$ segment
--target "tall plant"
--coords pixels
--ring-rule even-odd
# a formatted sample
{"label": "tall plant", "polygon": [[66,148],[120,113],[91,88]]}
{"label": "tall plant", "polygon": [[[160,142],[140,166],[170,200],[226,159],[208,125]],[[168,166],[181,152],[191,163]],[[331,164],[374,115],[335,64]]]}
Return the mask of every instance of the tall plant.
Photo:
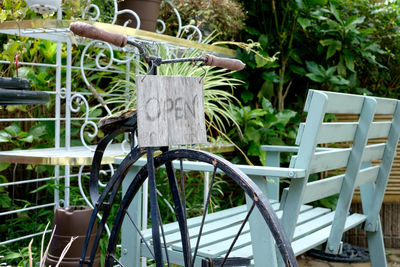
{"label": "tall plant", "polygon": [[399,20],[394,7],[383,2],[372,3],[367,0],[356,1],[300,0],[281,1],[265,0],[242,1],[248,11],[248,16],[246,32],[243,36],[246,40],[250,38],[259,41],[265,53],[273,54],[279,52],[278,61],[268,64],[258,61],[253,55],[243,52],[239,54],[249,67],[245,72],[239,74],[243,78],[257,76],[259,80],[251,79],[241,99],[255,104],[263,97],[268,98],[280,112],[287,106],[295,105],[300,110],[303,104],[298,95],[303,95],[308,88],[314,88],[326,90],[343,90],[360,93],[369,91],[376,86],[375,81],[387,76],[389,68],[388,62],[392,62],[397,57],[390,52],[395,50],[398,38],[392,28],[398,27]]}
{"label": "tall plant", "polygon": [[[204,107],[208,129],[208,133],[211,135],[215,134],[215,131],[221,133],[226,131],[225,126],[228,124],[238,125],[236,121],[229,111],[229,107],[231,103],[237,103],[238,100],[233,96],[232,91],[236,85],[242,84],[240,80],[231,77],[227,71],[219,68],[203,66],[197,66],[190,62],[180,62],[182,63],[167,64],[158,66],[158,75],[180,76],[193,77],[202,77],[204,82]],[[145,65],[140,65],[138,70],[129,71],[128,73],[131,79],[127,80],[120,77],[115,78],[114,85],[108,92],[110,96],[105,98],[106,103],[114,108],[111,110],[114,112],[129,108],[134,108],[136,105],[136,78],[137,74],[146,74]],[[161,44],[159,48],[158,56],[164,59],[171,57],[170,55],[178,54],[181,57],[194,57],[202,53],[198,50],[186,50],[183,54],[175,53]]]}

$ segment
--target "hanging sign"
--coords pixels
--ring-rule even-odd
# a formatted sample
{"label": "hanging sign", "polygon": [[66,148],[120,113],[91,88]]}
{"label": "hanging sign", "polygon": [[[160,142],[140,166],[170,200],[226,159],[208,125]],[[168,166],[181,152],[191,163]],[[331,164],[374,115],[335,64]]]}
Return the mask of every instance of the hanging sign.
{"label": "hanging sign", "polygon": [[203,90],[203,79],[199,77],[165,76],[149,75],[138,75],[136,79],[137,99],[138,133],[138,138],[139,146],[144,147],[153,147],[177,145],[196,144],[206,143],[206,135],[204,111]]}

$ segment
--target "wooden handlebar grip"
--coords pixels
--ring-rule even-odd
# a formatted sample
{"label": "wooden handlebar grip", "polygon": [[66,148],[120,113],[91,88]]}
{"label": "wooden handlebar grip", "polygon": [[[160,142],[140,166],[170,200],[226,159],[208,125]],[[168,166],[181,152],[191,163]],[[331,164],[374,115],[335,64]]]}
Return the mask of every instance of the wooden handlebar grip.
{"label": "wooden handlebar grip", "polygon": [[127,42],[127,37],[121,34],[116,33],[112,33],[98,28],[92,25],[86,23],[80,22],[75,22],[70,24],[70,30],[75,34],[80,36],[89,38],[102,41],[107,42],[119,47],[122,47],[126,46]]}
{"label": "wooden handlebar grip", "polygon": [[213,55],[206,55],[207,60],[208,61],[204,63],[208,66],[214,66],[223,68],[231,70],[238,71],[242,70],[245,66],[245,64],[241,61],[237,59],[233,59],[217,57]]}

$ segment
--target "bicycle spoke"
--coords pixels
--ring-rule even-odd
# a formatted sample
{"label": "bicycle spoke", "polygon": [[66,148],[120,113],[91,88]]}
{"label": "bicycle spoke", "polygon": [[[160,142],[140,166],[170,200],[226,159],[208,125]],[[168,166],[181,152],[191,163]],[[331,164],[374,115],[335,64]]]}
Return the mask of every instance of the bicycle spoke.
{"label": "bicycle spoke", "polygon": [[186,211],[186,205],[182,201],[180,196],[176,177],[174,169],[170,161],[165,164],[167,172],[170,187],[175,207],[176,217],[178,221],[180,232],[182,239],[182,244],[184,252],[184,262],[186,267],[191,266],[191,252],[189,236],[187,224],[187,219],[185,209]]}
{"label": "bicycle spoke", "polygon": [[[152,228],[151,233],[153,243],[147,239],[145,245],[149,251],[148,256],[154,259],[156,267],[163,267],[168,265],[163,262],[163,256],[169,266],[175,264],[180,264],[186,267],[194,267],[198,255],[203,250],[201,245],[205,244],[206,237],[201,236],[206,235],[211,238],[210,243],[228,240],[220,240],[220,236],[213,234],[208,235],[208,226],[204,226],[209,215],[217,219],[218,214],[211,213],[211,204],[214,199],[214,193],[221,190],[216,175],[217,171],[222,173],[224,179],[236,182],[247,195],[253,200],[248,212],[242,216],[234,217],[238,224],[234,226],[236,230],[229,240],[230,244],[223,255],[218,254],[211,262],[219,266],[229,266],[233,264],[246,263],[249,259],[233,257],[233,252],[240,241],[239,235],[244,235],[246,225],[255,207],[259,210],[265,221],[266,225],[271,231],[277,244],[282,240],[277,224],[270,218],[274,214],[268,202],[256,195],[257,191],[247,176],[242,175],[235,167],[219,157],[205,152],[181,149],[170,151],[166,150],[159,156],[152,158],[153,150],[148,149],[148,163],[138,171],[134,179],[130,184],[120,205],[113,226],[112,236],[109,240],[109,246],[107,250],[106,266],[117,265],[118,260],[114,258],[116,243],[121,233],[121,227],[123,220],[126,215],[139,233],[138,240],[144,240],[144,233],[140,232],[138,225],[134,223],[132,215],[127,212],[127,208],[137,193],[141,185],[147,180],[149,181]],[[206,190],[204,199],[200,205],[203,209],[203,214],[198,218],[195,213],[191,225],[196,231],[193,237],[191,246],[187,219],[185,213],[189,216],[188,210],[184,208],[190,205],[185,198],[188,192],[187,176],[184,172],[186,160],[207,164],[212,168],[209,172],[212,176],[210,180],[210,186]],[[170,193],[172,196],[173,206],[178,224],[165,225],[161,219],[161,207],[157,201],[158,196],[156,191],[155,170],[166,168],[169,184]],[[224,231],[228,235],[230,231],[225,231],[225,226],[215,224],[217,231]],[[280,250],[284,258],[283,252],[291,252],[284,246]],[[171,242],[177,242],[176,252],[171,246]],[[234,212],[241,212],[242,208]],[[171,240],[169,234],[173,235]],[[215,236],[215,241],[211,240]],[[193,246],[193,250],[189,247]]]}
{"label": "bicycle spoke", "polygon": [[124,265],[112,254],[110,255],[120,266],[124,267]]}
{"label": "bicycle spoke", "polygon": [[133,219],[128,211],[125,213],[129,216],[128,217],[141,237],[141,238],[148,249],[153,258],[155,258],[154,254],[150,247],[150,246],[146,240],[145,239],[142,233],[137,225]]}
{"label": "bicycle spoke", "polygon": [[253,201],[253,203],[243,222],[231,245],[227,252],[221,265],[219,266],[222,267],[224,267],[223,266],[227,260],[229,255],[233,248],[241,233],[251,214],[255,206],[255,201]]}
{"label": "bicycle spoke", "polygon": [[161,214],[158,206],[158,217],[160,225],[160,227],[162,235],[164,245],[164,249],[166,254],[166,258],[168,267],[170,267],[170,263],[169,258],[168,249],[167,247],[165,234],[162,221]]}
{"label": "bicycle spoke", "polygon": [[192,266],[194,266],[195,259],[197,254],[203,229],[205,218],[208,212],[208,207],[210,200],[213,186],[217,169],[217,168],[218,167],[214,166],[211,182],[208,193],[206,203],[204,204],[203,213],[202,219],[198,236],[196,243],[195,251],[194,252],[192,262]]}

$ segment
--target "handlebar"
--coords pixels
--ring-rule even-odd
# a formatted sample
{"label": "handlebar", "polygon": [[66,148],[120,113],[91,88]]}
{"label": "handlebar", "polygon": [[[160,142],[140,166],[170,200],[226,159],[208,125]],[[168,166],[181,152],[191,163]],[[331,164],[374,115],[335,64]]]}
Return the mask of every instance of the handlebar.
{"label": "handlebar", "polygon": [[107,42],[119,47],[125,47],[127,43],[127,37],[124,35],[116,33],[112,33],[89,24],[80,22],[75,22],[70,24],[70,30],[75,34],[84,37],[101,41]]}
{"label": "handlebar", "polygon": [[239,71],[243,69],[245,66],[245,64],[241,61],[237,59],[224,58],[215,56],[213,55],[207,55],[204,57],[208,60],[205,61],[205,65],[210,66],[214,66],[231,70],[235,71]]}
{"label": "handlebar", "polygon": [[[129,41],[125,35],[120,34],[116,33],[112,33],[89,24],[81,22],[75,22],[70,24],[70,30],[75,34],[80,36],[97,40],[107,42],[119,47],[125,47],[127,43],[131,44],[138,48],[140,53],[148,63],[149,58],[141,45],[135,42]],[[223,58],[212,55],[207,55],[204,57],[195,59],[198,61],[202,61],[208,66],[214,66],[231,70],[238,71],[242,70],[246,66],[242,61],[235,59]],[[179,62],[179,59],[177,59],[172,61],[171,60],[161,61],[160,64],[167,63]]]}

